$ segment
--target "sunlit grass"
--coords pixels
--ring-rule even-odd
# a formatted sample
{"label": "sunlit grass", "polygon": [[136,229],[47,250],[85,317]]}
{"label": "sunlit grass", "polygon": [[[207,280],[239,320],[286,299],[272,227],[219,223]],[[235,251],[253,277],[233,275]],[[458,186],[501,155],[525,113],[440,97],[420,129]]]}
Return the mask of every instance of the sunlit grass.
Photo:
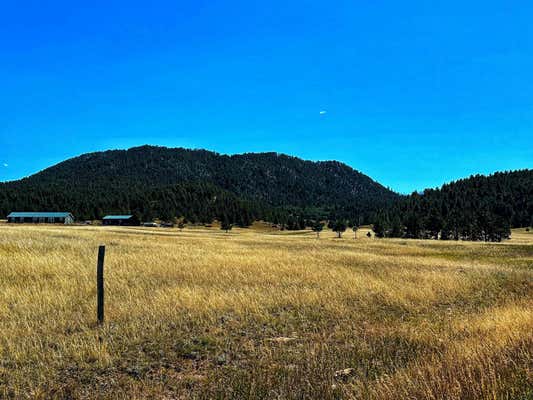
{"label": "sunlit grass", "polygon": [[[0,397],[26,398],[161,398],[428,399],[527,399],[533,396],[533,236],[523,230],[513,234],[513,240],[502,244],[368,239],[362,229],[355,241],[351,231],[338,241],[331,232],[323,232],[319,241],[312,232],[278,232],[265,228],[236,230],[228,235],[217,229],[168,229],[25,226],[0,225]],[[106,323],[100,329],[95,322],[95,278],[97,245],[106,243]],[[345,376],[334,372],[351,368]]]}

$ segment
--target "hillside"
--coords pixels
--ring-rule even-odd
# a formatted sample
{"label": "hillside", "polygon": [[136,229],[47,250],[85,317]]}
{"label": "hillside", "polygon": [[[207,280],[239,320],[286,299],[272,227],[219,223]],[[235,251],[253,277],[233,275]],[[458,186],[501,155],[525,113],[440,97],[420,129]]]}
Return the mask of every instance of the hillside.
{"label": "hillside", "polygon": [[427,189],[421,194],[415,193],[398,201],[394,206],[378,214],[375,220],[375,231],[378,236],[417,238],[451,239],[499,241],[510,236],[510,228],[533,226],[533,170],[519,170],[508,172],[500,172],[487,176],[477,175],[446,184],[437,189]]}
{"label": "hillside", "polygon": [[106,213],[135,212],[143,218],[184,216],[191,220],[208,221],[227,212],[229,218],[246,225],[251,219],[260,218],[271,220],[285,219],[291,213],[307,217],[361,217],[367,220],[377,209],[390,206],[399,196],[368,177],[344,164],[335,161],[313,162],[275,153],[251,153],[229,156],[203,150],[144,146],[123,150],[116,150],[86,154],[63,162],[22,180],[0,184],[0,213],[2,217],[12,210],[70,210],[80,219],[99,218]]}

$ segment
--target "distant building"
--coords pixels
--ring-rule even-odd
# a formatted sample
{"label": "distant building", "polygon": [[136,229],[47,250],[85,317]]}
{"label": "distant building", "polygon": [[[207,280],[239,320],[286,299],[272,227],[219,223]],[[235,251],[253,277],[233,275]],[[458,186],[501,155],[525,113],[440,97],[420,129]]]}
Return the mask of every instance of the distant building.
{"label": "distant building", "polygon": [[109,215],[104,217],[102,221],[103,225],[124,226],[139,226],[140,222],[138,218],[133,215]]}
{"label": "distant building", "polygon": [[74,218],[72,214],[68,212],[11,212],[7,217],[8,223],[46,223],[67,224],[71,224],[74,222]]}

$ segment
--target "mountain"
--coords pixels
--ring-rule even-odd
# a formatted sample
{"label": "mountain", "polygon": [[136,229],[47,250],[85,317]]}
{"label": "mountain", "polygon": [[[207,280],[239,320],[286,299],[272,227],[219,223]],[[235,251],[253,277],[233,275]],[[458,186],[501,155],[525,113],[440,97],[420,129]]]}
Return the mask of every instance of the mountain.
{"label": "mountain", "polygon": [[511,228],[533,226],[533,169],[506,172],[499,172],[489,176],[477,175],[446,184],[437,189],[426,189],[422,194],[416,193],[402,199],[388,209],[378,213],[374,221],[376,234],[380,236],[418,238],[451,239],[498,241],[509,237]]}
{"label": "mountain", "polygon": [[290,217],[309,218],[354,218],[368,220],[377,210],[392,205],[400,196],[352,168],[337,161],[314,162],[276,153],[250,153],[228,156],[204,150],[144,146],[123,150],[116,150],[86,154],[67,160],[24,179],[0,184],[0,215],[4,216],[12,210],[69,210],[79,219],[99,218],[108,213],[135,213],[145,219],[157,217],[168,219],[181,216],[194,221],[210,222],[213,218],[226,217],[244,225],[248,224],[254,219],[265,219],[275,222],[283,222]]}

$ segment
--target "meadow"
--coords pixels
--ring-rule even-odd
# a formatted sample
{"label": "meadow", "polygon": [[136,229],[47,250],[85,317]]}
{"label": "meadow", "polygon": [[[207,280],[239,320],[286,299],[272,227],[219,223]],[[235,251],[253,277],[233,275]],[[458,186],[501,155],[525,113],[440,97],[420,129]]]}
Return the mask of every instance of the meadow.
{"label": "meadow", "polygon": [[[234,230],[228,234],[214,228],[163,229],[103,227],[19,226],[0,224],[0,398],[155,399],[533,399],[533,234],[524,230],[514,231],[512,240],[495,244],[414,240],[368,239],[362,229],[355,240],[351,231],[338,240],[333,233],[324,231],[318,240],[313,232],[280,232],[264,227]],[[96,324],[96,257],[99,244],[106,244],[106,321],[101,327]]]}

